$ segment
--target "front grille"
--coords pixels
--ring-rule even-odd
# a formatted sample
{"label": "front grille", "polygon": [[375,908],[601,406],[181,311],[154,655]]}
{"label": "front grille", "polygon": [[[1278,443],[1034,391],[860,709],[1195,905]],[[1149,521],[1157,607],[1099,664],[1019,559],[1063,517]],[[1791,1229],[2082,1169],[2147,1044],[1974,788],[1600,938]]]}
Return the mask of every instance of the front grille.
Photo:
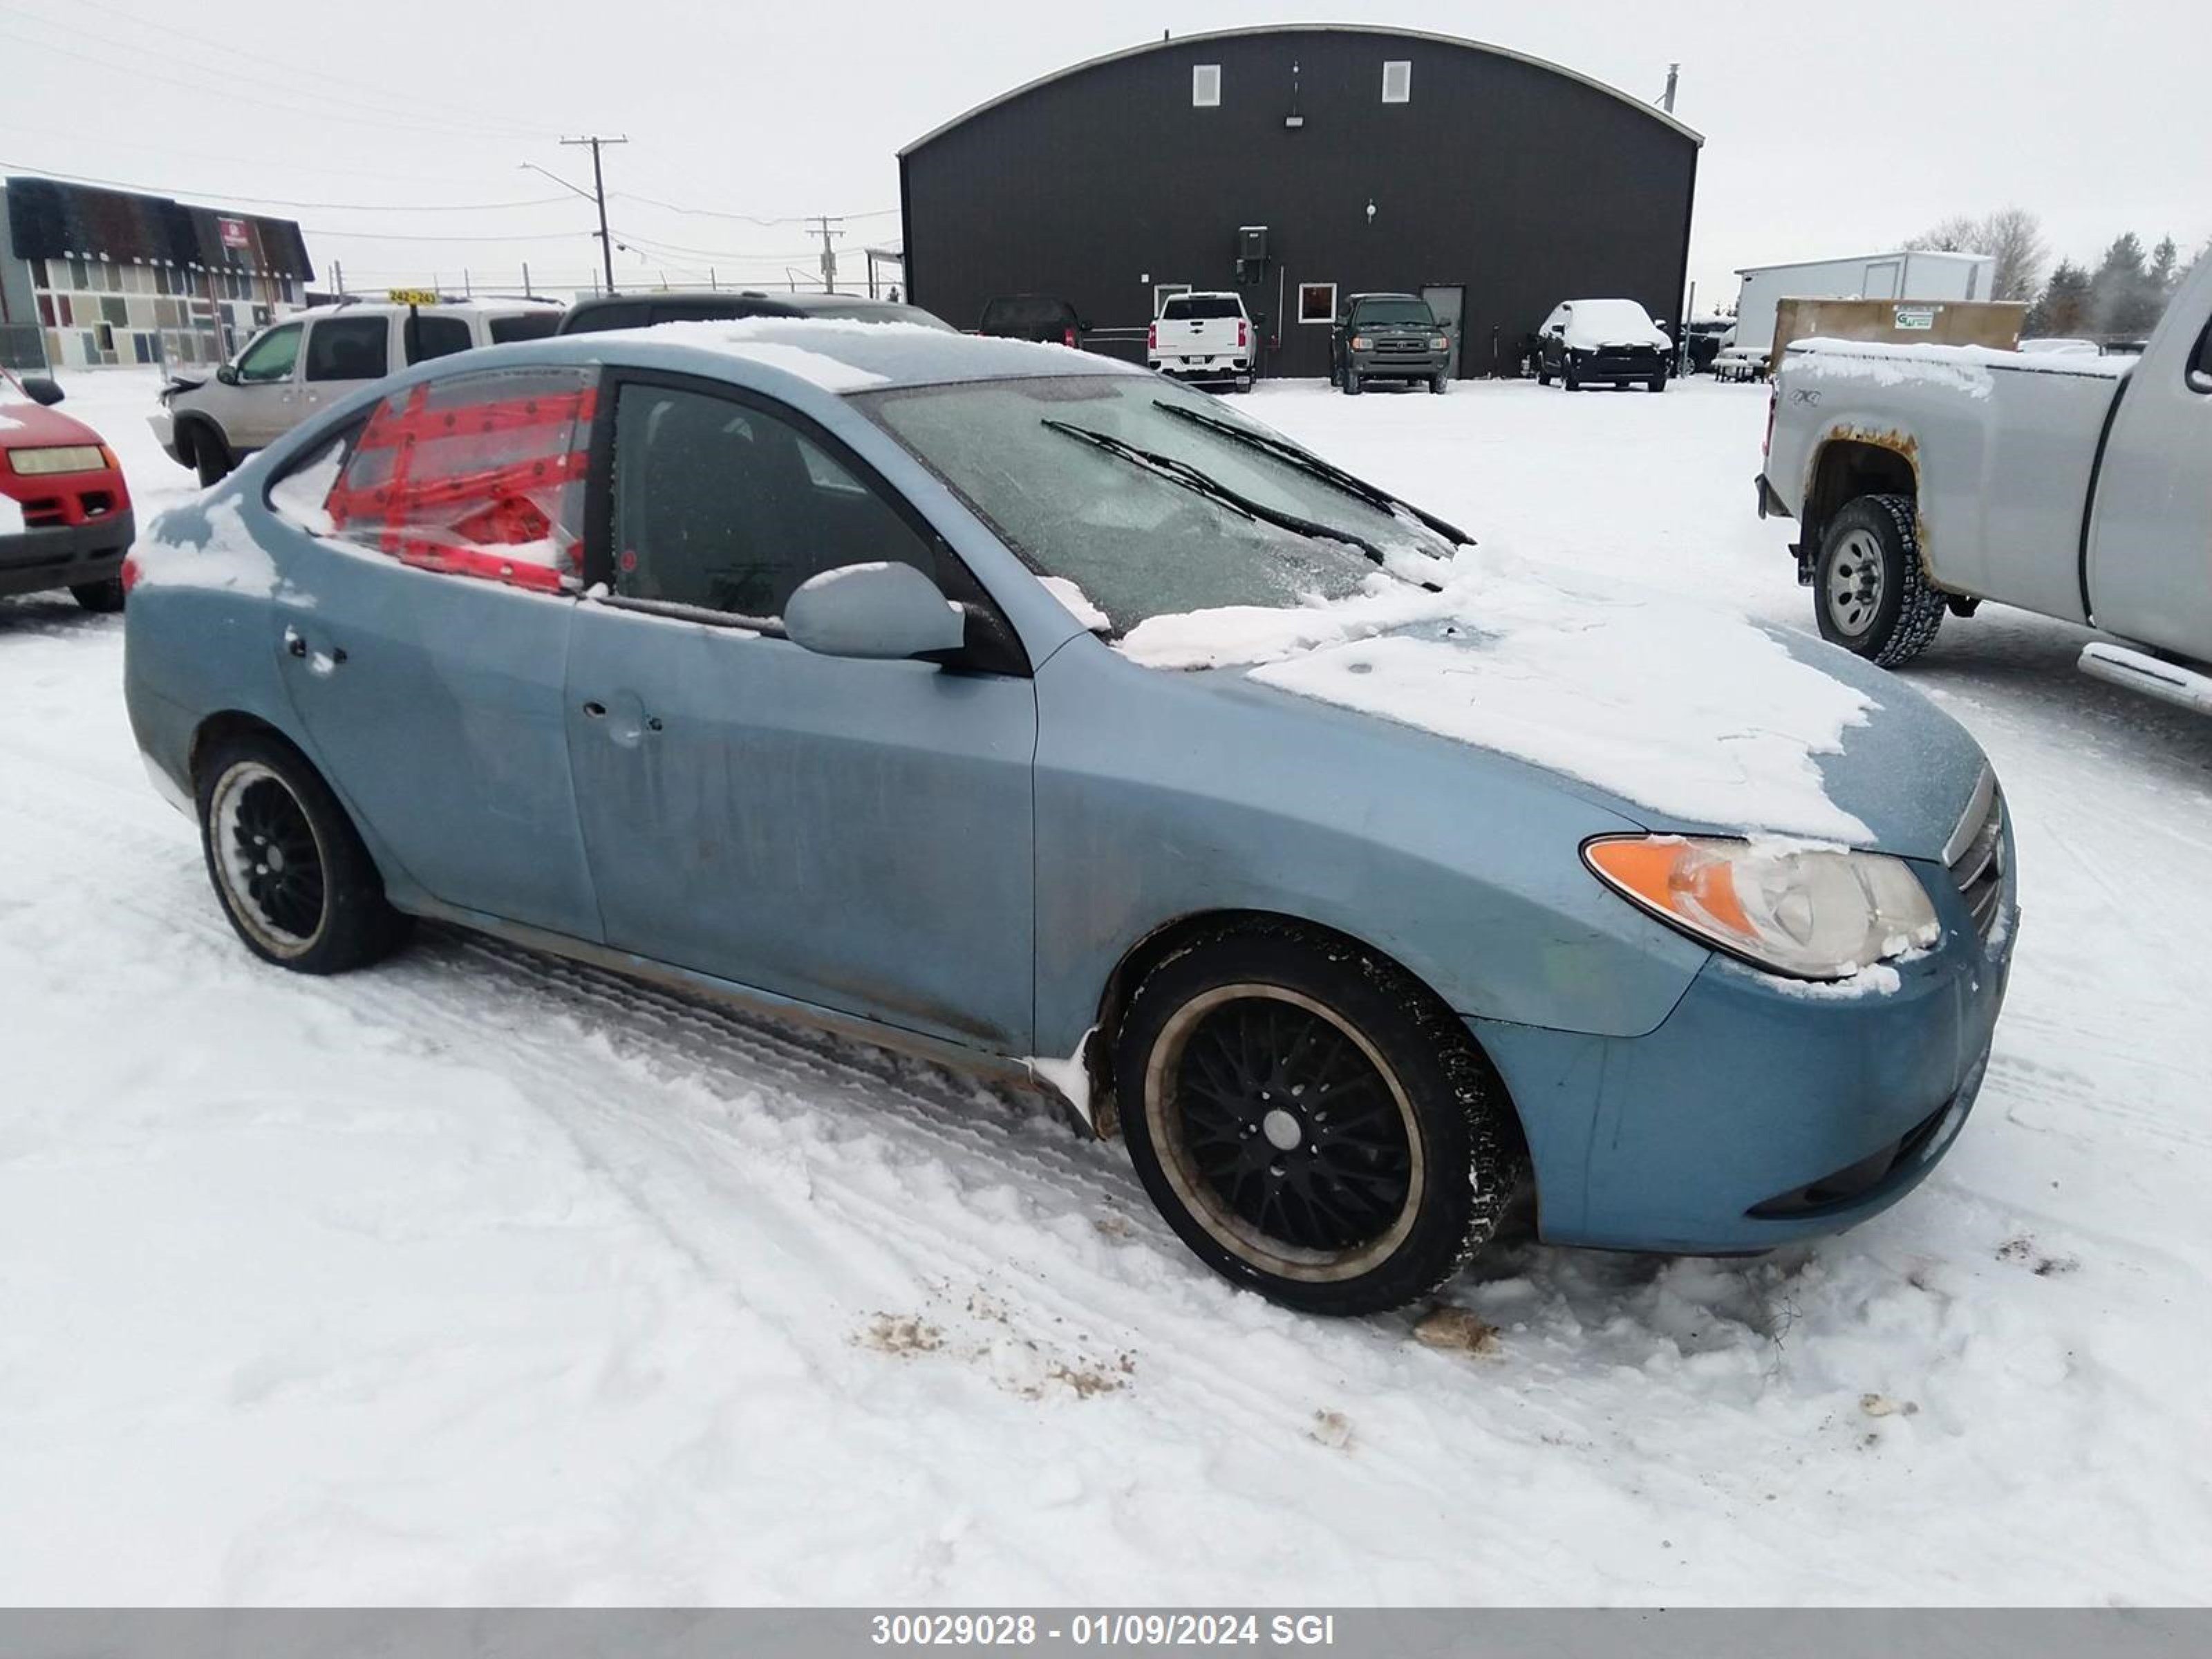
{"label": "front grille", "polygon": [[51,497],[27,501],[21,503],[24,520],[27,527],[56,527],[66,524],[65,504],[60,497]]}
{"label": "front grille", "polygon": [[1978,936],[1988,939],[2002,910],[2004,880],[2004,804],[1992,774],[1985,773],[1982,783],[1946,851],[1949,874],[1966,903]]}
{"label": "front grille", "polygon": [[1386,341],[1378,342],[1375,350],[1377,356],[1405,358],[1425,356],[1430,349],[1424,341]]}

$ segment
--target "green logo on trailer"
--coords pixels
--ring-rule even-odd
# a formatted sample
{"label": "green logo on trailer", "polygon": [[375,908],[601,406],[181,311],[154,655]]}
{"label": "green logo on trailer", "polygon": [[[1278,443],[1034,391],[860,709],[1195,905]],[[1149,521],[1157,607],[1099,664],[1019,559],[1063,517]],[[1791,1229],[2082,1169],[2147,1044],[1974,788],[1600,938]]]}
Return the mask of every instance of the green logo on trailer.
{"label": "green logo on trailer", "polygon": [[1929,331],[1933,329],[1936,317],[1941,307],[1934,306],[1898,306],[1894,312],[1894,327],[1899,331]]}

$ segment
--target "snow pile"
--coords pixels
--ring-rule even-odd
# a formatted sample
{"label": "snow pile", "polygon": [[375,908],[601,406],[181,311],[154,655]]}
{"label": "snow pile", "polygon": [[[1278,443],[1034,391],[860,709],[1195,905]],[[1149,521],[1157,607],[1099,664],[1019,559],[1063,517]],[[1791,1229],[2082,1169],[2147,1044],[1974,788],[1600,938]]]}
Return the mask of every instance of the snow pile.
{"label": "snow pile", "polygon": [[1729,611],[1617,582],[1594,583],[1486,548],[1461,554],[1454,579],[1437,593],[1377,577],[1368,593],[1332,604],[1275,610],[1238,607],[1151,619],[1131,629],[1120,647],[1134,660],[1161,668],[1252,664],[1254,681],[1525,759],[1669,814],[1705,822],[1864,843],[1869,827],[1829,799],[1819,764],[1875,706],[1864,693],[1798,659],[1772,635]]}
{"label": "snow pile", "polygon": [[1068,611],[1079,625],[1091,630],[1111,630],[1112,621],[1085,592],[1078,583],[1066,577],[1047,575],[1039,578],[1041,585]]}
{"label": "snow pile", "polygon": [[198,505],[173,509],[156,517],[134,546],[134,559],[142,585],[245,591],[265,595],[276,593],[279,581],[275,564],[246,526],[239,502],[234,496],[204,507]]}
{"label": "snow pile", "polygon": [[1810,376],[1826,380],[1856,380],[1883,386],[1918,385],[1959,392],[1978,399],[1989,398],[1994,387],[1992,371],[2003,370],[2111,380],[2124,376],[2139,359],[2128,356],[1999,350],[1984,347],[1853,341],[1814,337],[1792,343],[1787,349],[1784,367],[1795,380]]}
{"label": "snow pile", "polygon": [[1672,348],[1672,340],[1653,322],[1640,303],[1626,299],[1576,300],[1565,326],[1565,343],[1577,350],[1595,351],[1613,347],[1651,345],[1665,350]]}
{"label": "snow pile", "polygon": [[269,504],[283,517],[314,536],[329,537],[337,534],[337,527],[325,506],[346,459],[343,441],[331,444],[312,461],[286,475],[268,493]]}

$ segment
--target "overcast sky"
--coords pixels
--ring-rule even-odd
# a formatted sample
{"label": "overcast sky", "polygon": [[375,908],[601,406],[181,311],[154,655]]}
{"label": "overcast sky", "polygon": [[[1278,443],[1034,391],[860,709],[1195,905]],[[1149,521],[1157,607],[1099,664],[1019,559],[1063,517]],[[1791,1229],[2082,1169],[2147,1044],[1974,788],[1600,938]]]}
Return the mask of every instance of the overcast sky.
{"label": "overcast sky", "polygon": [[767,220],[843,214],[845,276],[858,276],[858,248],[896,240],[896,148],[978,102],[1075,61],[1175,33],[1302,20],[1392,24],[1466,36],[1555,61],[1638,97],[1656,98],[1671,60],[1683,64],[1676,115],[1704,134],[1691,254],[1700,309],[1734,295],[1735,266],[1887,248],[1946,214],[2019,204],[2040,214],[2055,252],[2087,261],[2122,229],[2195,247],[2212,234],[2212,146],[2200,118],[2212,19],[2207,0],[1841,5],[1787,0],[1747,4],[1336,0],[1322,12],[1266,3],[1061,5],[999,0],[716,6],[673,0],[329,9],[312,18],[293,0],[224,0],[196,9],[129,0],[0,0],[0,163],[94,177],[300,219],[320,270],[342,260],[349,288],[420,282],[515,283],[526,259],[540,285],[578,287],[598,261],[590,205],[520,164],[531,161],[587,185],[589,156],[557,141],[584,131],[629,136],[606,155],[620,276],[762,282],[816,268],[807,227],[675,212],[674,207]]}

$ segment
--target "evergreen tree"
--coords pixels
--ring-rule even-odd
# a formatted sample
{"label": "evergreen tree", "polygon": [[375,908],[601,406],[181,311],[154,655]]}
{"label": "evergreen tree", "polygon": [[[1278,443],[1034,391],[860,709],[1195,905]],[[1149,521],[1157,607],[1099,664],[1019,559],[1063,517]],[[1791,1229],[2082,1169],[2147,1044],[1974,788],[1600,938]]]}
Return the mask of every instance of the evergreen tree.
{"label": "evergreen tree", "polygon": [[2140,337],[2154,327],[2163,307],[2163,295],[2153,292],[2141,240],[2130,231],[2121,235],[2109,246],[2090,281],[2092,295],[2091,313],[2093,325],[2098,332],[2124,337]]}
{"label": "evergreen tree", "polygon": [[2088,332],[2092,327],[2092,289],[2089,274],[2069,260],[2061,260],[2041,294],[2031,307],[2022,328],[2026,337],[2072,337]]}
{"label": "evergreen tree", "polygon": [[2162,301],[2173,291],[2179,275],[2179,249],[2172,235],[2161,239],[2153,252],[2148,274],[2151,287]]}

